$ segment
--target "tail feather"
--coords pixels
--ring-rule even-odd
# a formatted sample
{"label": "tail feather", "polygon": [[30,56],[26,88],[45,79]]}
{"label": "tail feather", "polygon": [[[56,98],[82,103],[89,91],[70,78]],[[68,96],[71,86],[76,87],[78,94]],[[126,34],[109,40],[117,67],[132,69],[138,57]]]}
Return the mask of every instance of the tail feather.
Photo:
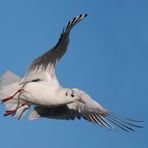
{"label": "tail feather", "polygon": [[21,78],[16,75],[13,73],[9,71],[6,71],[2,76],[0,79],[0,100],[5,99],[3,98],[9,97],[9,96],[14,94],[17,90],[19,87],[19,83],[21,79]]}
{"label": "tail feather", "polygon": [[[15,74],[10,71],[6,71],[2,76],[0,79],[0,101],[1,101],[6,98],[13,95],[16,91],[20,89],[20,85],[19,84],[21,80],[21,78]],[[16,95],[13,99],[8,101],[4,103],[4,105],[7,111],[8,110],[12,110],[16,109],[16,108],[18,104],[18,95]],[[20,107],[17,111],[14,116],[19,119],[23,116],[25,112],[25,111],[30,107],[25,105],[25,106]],[[20,101],[20,105],[24,103],[21,99]]]}
{"label": "tail feather", "polygon": [[6,71],[2,76],[0,79],[0,90],[4,88],[4,87],[8,87],[7,86],[16,82],[18,82],[22,79],[15,74],[10,71]]}

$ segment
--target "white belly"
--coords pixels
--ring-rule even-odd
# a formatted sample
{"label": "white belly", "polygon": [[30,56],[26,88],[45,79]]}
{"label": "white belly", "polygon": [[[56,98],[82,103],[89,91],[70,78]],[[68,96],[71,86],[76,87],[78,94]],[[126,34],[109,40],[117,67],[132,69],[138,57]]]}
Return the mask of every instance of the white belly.
{"label": "white belly", "polygon": [[54,106],[58,104],[60,104],[60,97],[58,100],[57,93],[58,88],[50,87],[50,86],[46,84],[45,86],[45,84],[33,82],[34,83],[28,83],[24,88],[25,91],[22,93],[21,98],[22,99],[31,103],[44,106]]}

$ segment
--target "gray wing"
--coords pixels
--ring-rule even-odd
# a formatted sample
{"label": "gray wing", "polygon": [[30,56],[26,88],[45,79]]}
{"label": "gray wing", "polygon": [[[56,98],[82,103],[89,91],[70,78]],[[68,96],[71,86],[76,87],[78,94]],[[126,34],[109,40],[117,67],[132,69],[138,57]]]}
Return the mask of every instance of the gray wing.
{"label": "gray wing", "polygon": [[65,53],[66,52],[69,41],[69,35],[72,28],[79,22],[88,15],[86,14],[82,15],[81,13],[81,15],[74,18],[70,21],[68,23],[66,27],[67,28],[64,28],[62,33],[59,39],[57,44],[53,48],[49,50],[45,53],[39,57],[34,60],[30,66],[26,74],[25,80],[23,81],[28,81],[34,77],[38,74],[40,76],[46,72],[48,72],[50,76],[54,75],[55,70],[55,66],[56,64]]}
{"label": "gray wing", "polygon": [[101,111],[95,112],[97,111],[93,111],[86,105],[82,105],[82,104],[76,107],[74,103],[73,105],[67,106],[69,105],[59,106],[61,107],[52,108],[36,106],[33,112],[30,114],[29,119],[31,120],[39,118],[59,119],[64,120],[69,120],[80,119],[82,118],[88,121],[110,130],[113,129],[117,129],[119,128],[127,132],[132,131],[134,131],[135,128],[142,128],[142,126],[137,125],[137,122],[142,122],[125,118],[118,116],[110,112],[105,111]]}
{"label": "gray wing", "polygon": [[73,120],[76,118],[80,119],[81,118],[81,114],[79,114],[79,112],[75,110],[71,109],[69,109],[65,104],[64,106],[56,107],[57,108],[52,108],[46,107],[36,106],[31,114],[30,113],[29,119],[32,120],[36,119],[40,117],[47,118],[57,119],[70,120],[70,119]]}

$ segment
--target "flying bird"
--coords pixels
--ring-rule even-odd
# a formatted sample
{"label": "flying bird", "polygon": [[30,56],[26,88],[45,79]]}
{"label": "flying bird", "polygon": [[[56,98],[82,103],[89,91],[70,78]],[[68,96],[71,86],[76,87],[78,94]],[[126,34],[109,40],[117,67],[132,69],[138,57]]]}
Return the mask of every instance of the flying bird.
{"label": "flying bird", "polygon": [[58,80],[56,76],[55,69],[57,64],[67,50],[69,42],[69,36],[72,28],[88,15],[86,14],[82,14],[70,20],[65,28],[64,28],[56,45],[42,55],[37,58],[31,63],[26,72],[25,77],[21,78],[12,72],[7,70],[2,76],[0,80],[0,100],[5,107],[6,111],[4,115],[5,116],[11,115],[19,119],[23,118],[25,114],[29,109],[29,108],[33,106],[33,109],[29,116],[30,121],[31,120],[39,118],[47,118],[69,120],[80,119],[82,118],[90,122],[97,124],[102,127],[106,128],[110,130],[119,128],[126,131],[134,131],[135,128],[140,128],[143,126],[138,125],[138,121],[118,116],[118,115],[114,114],[108,110],[91,98],[88,94],[83,91],[76,88],[66,88],[62,87]]}

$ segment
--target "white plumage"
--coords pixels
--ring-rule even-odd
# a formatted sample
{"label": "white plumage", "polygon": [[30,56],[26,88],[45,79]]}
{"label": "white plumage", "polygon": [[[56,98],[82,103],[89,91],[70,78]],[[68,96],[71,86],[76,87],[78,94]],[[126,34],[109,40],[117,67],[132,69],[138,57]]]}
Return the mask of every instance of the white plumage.
{"label": "white plumage", "polygon": [[56,77],[55,70],[56,65],[60,59],[66,52],[69,41],[69,37],[71,29],[79,22],[87,16],[86,14],[75,17],[70,21],[69,21],[67,25],[64,29],[57,44],[51,49],[39,57],[34,60],[29,67],[25,75],[22,79],[13,73],[8,71],[1,77],[0,86],[0,99],[5,106],[6,110],[5,116],[9,115],[13,115],[19,119],[23,117],[26,111],[32,106],[34,106],[33,110],[29,116],[30,121],[31,120],[39,118],[48,118],[69,120],[70,119],[72,120],[76,118],[79,119],[83,118],[89,121],[97,124],[108,129],[116,128],[120,128],[126,131],[134,130],[135,127],[142,127],[136,124],[136,123],[140,121],[131,120],[126,118],[122,118],[110,112],[98,103],[92,99],[89,95],[82,91],[76,88],[63,88],[59,83]]}

